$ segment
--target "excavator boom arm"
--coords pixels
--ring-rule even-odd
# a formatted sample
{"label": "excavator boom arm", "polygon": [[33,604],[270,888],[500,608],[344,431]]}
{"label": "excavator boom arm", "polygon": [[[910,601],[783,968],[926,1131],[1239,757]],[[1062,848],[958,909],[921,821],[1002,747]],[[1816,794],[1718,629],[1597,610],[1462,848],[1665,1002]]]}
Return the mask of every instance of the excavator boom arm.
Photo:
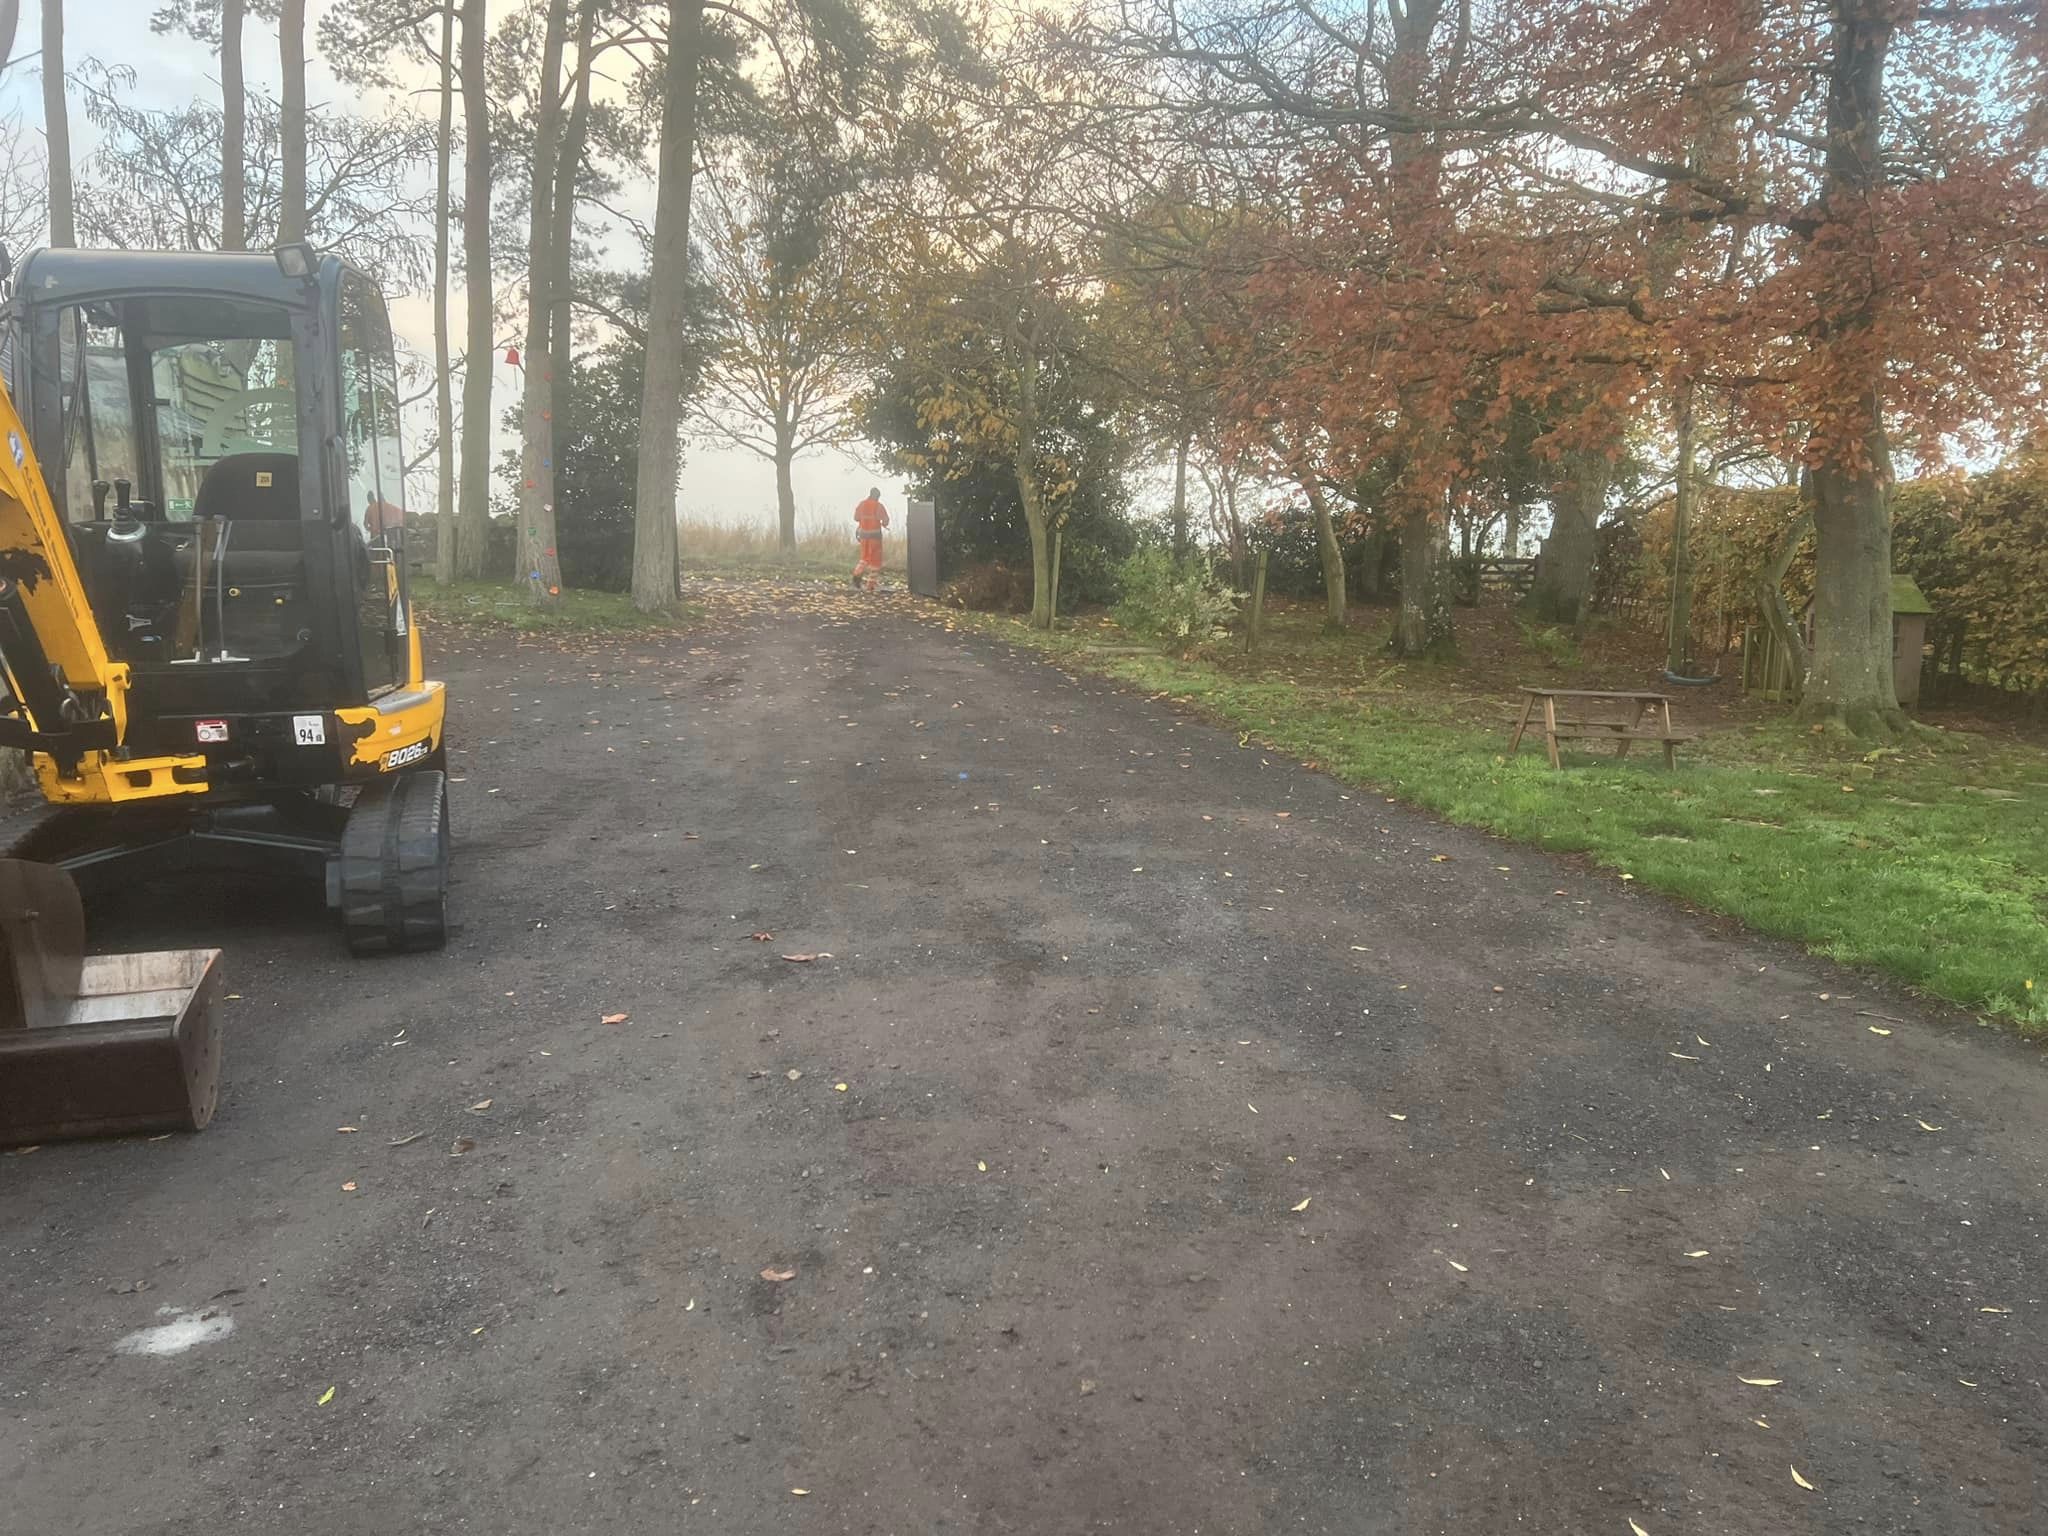
{"label": "excavator boom arm", "polygon": [[128,667],[109,658],[64,527],[12,400],[0,389],[0,528],[0,661],[19,713],[0,721],[0,744],[33,748],[75,762],[80,752],[111,750],[125,738]]}

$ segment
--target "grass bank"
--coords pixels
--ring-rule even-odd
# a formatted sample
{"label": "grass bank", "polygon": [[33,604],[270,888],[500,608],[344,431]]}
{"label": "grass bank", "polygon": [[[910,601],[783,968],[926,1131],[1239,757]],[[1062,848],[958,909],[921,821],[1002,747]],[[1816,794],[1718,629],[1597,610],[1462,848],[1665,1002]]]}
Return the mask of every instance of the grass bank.
{"label": "grass bank", "polygon": [[1681,752],[1679,768],[1667,774],[1659,760],[1572,754],[1563,773],[1550,769],[1538,739],[1505,756],[1515,685],[1546,675],[1542,656],[1478,689],[1468,671],[1389,664],[1369,637],[1320,638],[1307,617],[1277,619],[1259,656],[1130,654],[1131,639],[1103,621],[1046,636],[1011,619],[951,614],[948,620],[1055,653],[1064,663],[1169,696],[1343,779],[1377,788],[1454,821],[1554,851],[1581,854],[1618,874],[1842,962],[1882,968],[1927,993],[2048,1037],[2048,752],[1957,733],[1901,748],[1865,752],[1810,735],[1781,718],[1723,725]]}

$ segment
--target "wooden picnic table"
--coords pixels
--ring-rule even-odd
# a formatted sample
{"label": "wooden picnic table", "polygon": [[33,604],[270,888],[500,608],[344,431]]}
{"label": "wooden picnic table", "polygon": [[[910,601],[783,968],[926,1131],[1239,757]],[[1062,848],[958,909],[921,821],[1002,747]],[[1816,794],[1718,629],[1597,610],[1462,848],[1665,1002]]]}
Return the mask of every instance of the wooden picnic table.
{"label": "wooden picnic table", "polygon": [[[1696,738],[1698,732],[1674,728],[1671,719],[1671,696],[1648,690],[1588,690],[1522,686],[1519,690],[1524,695],[1524,705],[1510,742],[1509,753],[1514,755],[1540,701],[1543,733],[1552,767],[1561,768],[1559,741],[1572,739],[1611,740],[1617,742],[1617,758],[1625,758],[1634,742],[1649,739],[1662,745],[1666,768],[1675,767],[1675,745]],[[1608,706],[1629,712],[1626,720],[1593,718],[1592,710]],[[1560,719],[1558,703],[1566,700],[1579,714]]]}

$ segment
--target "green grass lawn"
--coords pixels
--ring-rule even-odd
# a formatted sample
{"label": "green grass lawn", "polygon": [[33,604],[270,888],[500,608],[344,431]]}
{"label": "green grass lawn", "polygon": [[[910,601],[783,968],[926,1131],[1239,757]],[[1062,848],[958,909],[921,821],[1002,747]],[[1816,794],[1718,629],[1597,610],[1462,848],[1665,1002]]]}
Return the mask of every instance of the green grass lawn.
{"label": "green grass lawn", "polygon": [[671,630],[694,616],[688,609],[671,616],[647,615],[634,608],[628,594],[565,589],[558,600],[545,606],[534,601],[525,587],[497,582],[468,582],[443,585],[423,576],[413,576],[410,586],[414,601],[428,626],[440,623],[541,633],[586,634],[605,632],[649,632]]}
{"label": "green grass lawn", "polygon": [[1052,650],[1066,663],[1180,700],[1286,754],[1447,817],[1553,851],[1585,854],[1601,867],[1842,962],[1879,967],[1938,997],[2048,1035],[2048,752],[1956,733],[1871,753],[1808,734],[1782,718],[1709,732],[1667,773],[1656,750],[1628,759],[1572,753],[1562,774],[1548,767],[1540,736],[1526,737],[1517,758],[1505,756],[1515,684],[1542,675],[1537,659],[1483,698],[1443,668],[1390,665],[1366,637],[1320,638],[1305,617],[1276,619],[1259,658],[1129,654],[1130,639],[1103,623],[1043,636],[1012,619],[950,615],[1008,640]]}

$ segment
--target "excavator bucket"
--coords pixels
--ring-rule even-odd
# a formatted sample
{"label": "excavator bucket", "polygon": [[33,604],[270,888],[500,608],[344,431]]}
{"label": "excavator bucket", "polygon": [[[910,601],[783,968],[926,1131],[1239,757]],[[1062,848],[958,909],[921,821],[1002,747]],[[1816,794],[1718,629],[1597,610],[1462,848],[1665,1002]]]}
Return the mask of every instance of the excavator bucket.
{"label": "excavator bucket", "polygon": [[75,883],[62,868],[0,858],[0,1144],[21,1144],[75,1137],[201,1129],[215,1109],[220,1063],[220,1028],[212,1006],[218,982],[218,949],[172,950],[105,956],[85,956],[83,908]]}

